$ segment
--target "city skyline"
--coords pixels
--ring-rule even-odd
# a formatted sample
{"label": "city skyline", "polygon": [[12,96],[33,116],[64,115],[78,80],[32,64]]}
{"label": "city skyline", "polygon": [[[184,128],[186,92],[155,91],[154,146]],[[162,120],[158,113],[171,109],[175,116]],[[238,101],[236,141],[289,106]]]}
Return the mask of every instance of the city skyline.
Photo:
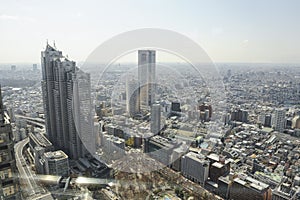
{"label": "city skyline", "polygon": [[121,200],[125,199],[226,200],[234,199],[251,200],[300,200],[300,46],[299,1],[261,0],[246,1],[232,0],[225,1],[211,0],[166,0],[162,1],[112,0],[64,1],[11,0],[0,6],[0,128],[0,199],[48,199],[86,199]]}

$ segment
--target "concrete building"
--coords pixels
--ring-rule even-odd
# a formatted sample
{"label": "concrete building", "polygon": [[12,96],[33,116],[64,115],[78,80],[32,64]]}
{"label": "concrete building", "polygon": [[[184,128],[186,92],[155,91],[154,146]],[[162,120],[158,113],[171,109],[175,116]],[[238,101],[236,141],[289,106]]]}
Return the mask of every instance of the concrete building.
{"label": "concrete building", "polygon": [[264,126],[269,127],[273,126],[272,125],[271,121],[272,123],[272,115],[271,114],[267,114],[265,117],[265,119]]}
{"label": "concrete building", "polygon": [[284,131],[285,121],[285,113],[286,113],[284,109],[276,109],[274,115],[274,122],[273,126],[275,131],[283,132]]}
{"label": "concrete building", "polygon": [[153,50],[139,50],[138,53],[138,75],[140,90],[140,99],[141,105],[143,108],[147,108],[153,104],[154,103],[155,91],[155,85],[156,79],[155,81],[156,67],[156,52]]}
{"label": "concrete building", "polygon": [[168,140],[168,139],[158,135],[157,135],[150,138],[144,138],[144,152],[156,160],[165,165],[170,165],[172,161],[176,161],[171,159],[174,157],[173,152],[174,149],[180,146],[181,145],[175,142],[171,141]]}
{"label": "concrete building", "polygon": [[219,177],[228,175],[230,171],[230,167],[229,163],[227,163],[215,162],[211,164],[209,174],[210,180],[216,183],[218,183],[218,181]]}
{"label": "concrete building", "polygon": [[247,123],[248,121],[248,112],[247,110],[239,109],[237,110],[235,110],[231,112],[231,121],[237,121]]}
{"label": "concrete building", "polygon": [[44,168],[44,162],[42,158],[45,152],[52,151],[54,151],[54,148],[51,142],[46,138],[44,134],[38,133],[39,132],[34,133],[30,132],[32,133],[29,133],[29,143],[30,151],[31,151],[34,158],[35,169],[36,169],[37,174],[43,174],[45,173]]}
{"label": "concrete building", "polygon": [[44,153],[43,157],[44,163],[45,174],[61,176],[68,176],[69,174],[69,162],[68,157],[63,151],[59,150],[60,151],[48,152]]}
{"label": "concrete building", "polygon": [[230,190],[229,195],[229,199],[240,199],[249,200],[257,199],[258,200],[271,200],[271,189],[269,185],[252,178],[248,176],[244,177],[238,177],[233,180]]}
{"label": "concrete building", "polygon": [[300,188],[298,187],[290,187],[290,184],[284,183],[280,183],[272,192],[272,200],[296,200],[300,199]]}
{"label": "concrete building", "polygon": [[6,200],[15,199],[21,199],[19,191],[19,184],[18,179],[16,175],[17,173],[15,156],[14,147],[14,142],[11,124],[9,115],[5,109],[2,101],[1,86],[0,87],[0,199],[8,199]]}
{"label": "concrete building", "polygon": [[[52,142],[56,149],[61,149],[67,153],[73,160],[83,156],[86,152],[80,137],[84,135],[87,138],[94,140],[93,136],[87,136],[94,133],[89,129],[93,128],[90,113],[88,113],[91,108],[88,104],[90,103],[90,76],[80,71],[75,62],[70,60],[62,55],[62,52],[47,44],[45,51],[41,52],[42,72],[42,88],[45,116],[46,130],[48,138]],[[87,114],[81,112],[87,112]]]}
{"label": "concrete building", "polygon": [[54,149],[53,145],[52,144],[45,136],[45,135],[38,132],[34,133],[30,132],[29,135],[29,146],[31,151],[33,152],[35,147],[41,147],[45,148],[46,151],[53,151]]}
{"label": "concrete building", "polygon": [[161,129],[161,108],[160,104],[153,104],[151,107],[151,120],[150,129],[151,133],[153,133],[155,135],[159,133]]}
{"label": "concrete building", "polygon": [[205,103],[202,104],[198,106],[198,110],[203,111],[201,112],[206,112],[206,117],[208,119],[204,121],[208,121],[212,116],[212,106]]}
{"label": "concrete building", "polygon": [[219,196],[223,198],[224,199],[228,199],[229,195],[229,192],[231,184],[231,179],[230,181],[229,176],[222,176],[218,178],[218,192]]}
{"label": "concrete building", "polygon": [[182,157],[181,162],[181,171],[184,176],[193,181],[202,185],[204,185],[208,178],[209,172],[209,161],[205,160],[199,156],[202,156],[193,152],[190,152],[188,153]]}

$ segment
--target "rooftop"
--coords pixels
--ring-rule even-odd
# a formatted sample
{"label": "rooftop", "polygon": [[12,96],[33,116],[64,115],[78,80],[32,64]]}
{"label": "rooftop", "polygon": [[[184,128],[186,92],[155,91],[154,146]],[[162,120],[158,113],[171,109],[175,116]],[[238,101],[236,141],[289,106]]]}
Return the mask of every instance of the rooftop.
{"label": "rooftop", "polygon": [[63,151],[59,150],[58,151],[50,152],[48,152],[44,153],[45,158],[52,160],[59,160],[68,158],[68,157]]}

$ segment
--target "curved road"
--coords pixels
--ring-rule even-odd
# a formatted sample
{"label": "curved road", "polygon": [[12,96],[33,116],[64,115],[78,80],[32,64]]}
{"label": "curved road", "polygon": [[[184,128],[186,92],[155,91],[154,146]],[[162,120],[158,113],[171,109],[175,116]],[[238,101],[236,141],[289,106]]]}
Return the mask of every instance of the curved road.
{"label": "curved road", "polygon": [[29,141],[29,138],[27,138],[15,144],[14,148],[15,148],[16,165],[18,169],[20,178],[27,187],[26,190],[27,194],[30,196],[34,195],[38,193],[41,193],[43,190],[36,182],[35,178],[34,178],[29,166],[27,164],[22,152],[24,148]]}

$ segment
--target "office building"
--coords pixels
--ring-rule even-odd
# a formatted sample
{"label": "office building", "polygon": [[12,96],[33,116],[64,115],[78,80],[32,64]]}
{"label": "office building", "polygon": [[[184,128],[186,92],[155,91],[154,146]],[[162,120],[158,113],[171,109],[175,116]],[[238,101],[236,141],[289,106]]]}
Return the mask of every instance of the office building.
{"label": "office building", "polygon": [[248,112],[247,110],[239,109],[237,110],[235,110],[231,112],[231,121],[237,121],[247,123],[248,121]]}
{"label": "office building", "polygon": [[59,150],[60,151],[49,152],[45,152],[43,156],[44,164],[44,172],[45,174],[61,176],[68,176],[69,174],[69,162],[68,157],[63,151]]}
{"label": "office building", "polygon": [[209,172],[209,161],[205,160],[201,156],[200,154],[197,154],[193,152],[190,152],[188,153],[182,157],[181,162],[181,171],[184,176],[193,181],[202,185],[204,185],[208,178]]}
{"label": "office building", "polygon": [[228,161],[225,165],[225,163],[217,162],[213,162],[215,163],[212,163],[210,167],[209,174],[210,180],[216,183],[218,183],[218,181],[219,177],[228,175],[230,171],[230,165]]}
{"label": "office building", "polygon": [[207,117],[209,120],[212,116],[212,106],[205,103],[202,104],[198,106],[198,110],[202,111],[203,112],[207,112],[206,116],[207,114],[208,116]]}
{"label": "office building", "polygon": [[255,199],[260,200],[271,200],[271,189],[269,185],[247,176],[244,177],[238,177],[233,180],[229,193],[229,199],[240,199],[242,196],[244,200],[251,200]]}
{"label": "office building", "polygon": [[151,133],[153,133],[155,135],[159,133],[161,129],[161,108],[160,104],[153,104],[151,107],[151,120],[150,129]]}
{"label": "office building", "polygon": [[176,112],[174,113],[178,112],[181,112],[181,107],[180,102],[172,102],[171,105],[171,112]]}
{"label": "office building", "polygon": [[52,143],[46,138],[44,134],[37,132],[34,133],[30,132],[29,135],[29,146],[31,151],[34,152],[34,148],[36,147],[40,147],[45,148],[46,151],[53,151],[54,149]]}
{"label": "office building", "polygon": [[284,131],[285,121],[285,110],[283,109],[276,109],[274,115],[274,121],[273,126],[275,131],[283,132]]}
{"label": "office building", "polygon": [[299,200],[300,198],[300,193],[299,186],[296,185],[296,187],[290,187],[292,186],[288,183],[282,182],[284,183],[280,183],[272,192],[272,200]]}
{"label": "office building", "polygon": [[147,153],[148,153],[148,155],[161,163],[162,163],[165,165],[169,165],[172,157],[172,155],[174,148],[178,147],[179,145],[173,142],[168,140],[168,139],[158,135],[148,138],[144,138],[144,152]]}
{"label": "office building", "polygon": [[85,155],[87,152],[81,139],[90,140],[83,142],[90,144],[89,148],[94,149],[93,140],[94,142],[92,119],[90,109],[91,109],[90,88],[90,76],[84,72],[80,71],[75,62],[70,60],[62,55],[62,52],[47,44],[45,51],[41,52],[42,72],[42,87],[45,116],[46,130],[48,138],[57,149],[61,149],[69,155],[71,159],[76,159]]}
{"label": "office building", "polygon": [[222,176],[218,178],[218,195],[224,199],[228,199],[230,187],[231,185],[231,180],[229,179],[229,175],[227,176]]}
{"label": "office building", "polygon": [[140,89],[140,98],[141,106],[144,108],[148,109],[148,107],[152,105],[155,99],[155,87],[156,79],[155,81],[156,67],[156,52],[153,50],[139,50],[138,53],[138,77]]}
{"label": "office building", "polygon": [[128,78],[126,81],[126,101],[127,113],[132,117],[133,117],[139,113],[140,113],[140,99],[139,95],[140,93],[139,88],[139,84],[137,80],[131,79]]}
{"label": "office building", "polygon": [[20,199],[19,186],[18,178],[17,173],[16,164],[14,148],[14,142],[11,124],[10,122],[10,118],[7,112],[4,107],[2,100],[1,89],[0,85],[0,199]]}

